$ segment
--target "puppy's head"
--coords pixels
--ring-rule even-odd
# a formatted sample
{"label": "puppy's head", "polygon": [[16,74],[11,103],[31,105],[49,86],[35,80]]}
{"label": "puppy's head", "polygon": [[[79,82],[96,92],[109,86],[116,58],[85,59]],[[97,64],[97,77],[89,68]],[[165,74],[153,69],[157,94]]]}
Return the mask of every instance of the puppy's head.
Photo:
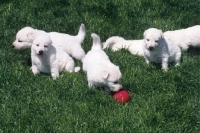
{"label": "puppy's head", "polygon": [[104,81],[105,86],[107,86],[110,90],[112,92],[116,92],[120,90],[121,88],[122,90],[122,86],[120,82],[121,76],[122,76],[118,66],[112,65],[114,66],[109,67],[111,68],[105,69],[104,69],[102,73],[102,77]]}
{"label": "puppy's head", "polygon": [[12,47],[17,50],[19,50],[27,48],[31,48],[31,46],[32,42],[35,37],[35,33],[33,28],[29,27],[26,27],[18,31],[18,32],[16,36],[16,40],[13,42]]}
{"label": "puppy's head", "polygon": [[163,40],[163,34],[162,30],[161,30],[154,28],[149,28],[151,29],[147,29],[144,33],[144,38],[145,48],[151,51],[153,51],[159,44],[159,40],[160,42],[162,38]]}
{"label": "puppy's head", "polygon": [[35,54],[39,55],[43,55],[44,54],[48,51],[48,47],[52,44],[52,42],[49,36],[47,35],[49,34],[41,34],[37,35],[33,41],[32,46],[32,50]]}

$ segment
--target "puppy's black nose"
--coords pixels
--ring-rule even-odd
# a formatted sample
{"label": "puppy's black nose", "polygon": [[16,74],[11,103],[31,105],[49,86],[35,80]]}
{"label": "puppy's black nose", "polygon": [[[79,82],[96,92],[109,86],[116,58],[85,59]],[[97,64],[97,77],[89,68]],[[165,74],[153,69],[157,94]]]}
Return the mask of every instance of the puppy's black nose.
{"label": "puppy's black nose", "polygon": [[43,55],[43,51],[41,49],[39,52],[39,55]]}
{"label": "puppy's black nose", "polygon": [[151,52],[153,49],[153,47],[150,46],[149,49]]}
{"label": "puppy's black nose", "polygon": [[12,48],[15,48],[14,44],[13,46],[12,44]]}

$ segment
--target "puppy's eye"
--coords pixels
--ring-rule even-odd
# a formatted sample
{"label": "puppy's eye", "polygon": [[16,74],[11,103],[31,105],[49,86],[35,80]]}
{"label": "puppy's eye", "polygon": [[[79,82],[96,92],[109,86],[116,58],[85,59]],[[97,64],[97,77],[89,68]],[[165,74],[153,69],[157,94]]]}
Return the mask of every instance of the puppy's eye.
{"label": "puppy's eye", "polygon": [[154,41],[157,43],[158,43],[158,40]]}
{"label": "puppy's eye", "polygon": [[112,83],[117,84],[120,82],[116,81]]}
{"label": "puppy's eye", "polygon": [[47,45],[43,46],[47,48]]}
{"label": "puppy's eye", "polygon": [[36,46],[39,46],[39,44],[36,44]]}
{"label": "puppy's eye", "polygon": [[148,41],[149,41],[149,39],[145,39]]}
{"label": "puppy's eye", "polygon": [[22,42],[24,41],[18,40],[18,42]]}

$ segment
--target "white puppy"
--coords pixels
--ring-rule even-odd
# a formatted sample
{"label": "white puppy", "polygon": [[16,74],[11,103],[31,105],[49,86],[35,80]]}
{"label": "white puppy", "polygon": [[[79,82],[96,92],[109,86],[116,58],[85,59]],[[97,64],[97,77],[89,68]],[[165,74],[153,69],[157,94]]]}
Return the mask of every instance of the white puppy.
{"label": "white puppy", "polygon": [[[77,36],[74,36],[67,34],[55,32],[49,32],[48,34],[50,37],[52,41],[52,45],[53,45],[56,47],[60,47],[66,52],[70,55],[78,60],[82,61],[82,59],[85,55],[85,51],[82,49],[81,44],[83,41],[85,37],[85,28],[84,24],[81,24],[79,31]],[[33,40],[38,34],[45,33],[45,31],[34,29],[30,27],[26,27],[17,32],[16,39],[12,45],[14,49],[18,50],[27,48],[31,48],[31,45]]]}
{"label": "white puppy", "polygon": [[75,67],[74,69],[74,62],[72,58],[65,52],[61,49],[59,48],[55,48],[52,44],[52,42],[48,34],[43,33],[45,34],[38,34],[33,41],[31,49],[31,53],[32,67],[31,66],[32,71],[34,74],[35,75],[41,72],[46,73],[51,73],[51,75],[55,80],[59,75],[59,73],[63,71],[74,72],[78,72],[80,69],[80,67]]}
{"label": "white puppy", "polygon": [[109,93],[114,92],[116,92],[123,88],[122,87],[121,83],[120,85],[121,73],[118,66],[114,65],[109,59],[109,58],[106,54],[102,49],[101,47],[100,40],[99,36],[94,33],[90,35],[93,39],[93,45],[91,49],[86,55],[83,61],[83,69],[86,73],[87,74],[88,86],[91,87],[103,87],[105,91]]}
{"label": "white puppy", "polygon": [[147,64],[149,64],[149,62],[162,63],[162,69],[166,71],[168,68],[168,62],[175,62],[177,67],[178,65],[179,67],[181,58],[181,53],[180,48],[164,38],[163,36],[163,32],[161,30],[154,28],[149,28],[151,29],[147,29],[144,33],[144,57],[146,61]]}
{"label": "white puppy", "polygon": [[126,40],[123,38],[118,36],[115,36],[108,38],[104,44],[103,49],[108,48],[109,48],[113,51],[116,51],[122,48],[128,49],[128,50],[131,54],[136,55],[142,56],[144,55],[143,52],[143,40]]}
{"label": "white puppy", "polygon": [[185,51],[187,51],[190,45],[191,46],[196,47],[200,47],[200,25],[198,25],[184,29],[176,30],[172,31],[168,31],[164,32],[164,34],[165,38],[169,40],[173,43],[180,47]]}

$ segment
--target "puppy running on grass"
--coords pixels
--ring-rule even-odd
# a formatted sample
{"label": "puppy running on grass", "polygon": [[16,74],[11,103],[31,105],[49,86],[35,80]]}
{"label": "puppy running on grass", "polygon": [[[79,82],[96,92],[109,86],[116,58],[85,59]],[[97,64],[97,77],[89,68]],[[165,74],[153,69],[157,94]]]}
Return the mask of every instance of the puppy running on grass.
{"label": "puppy running on grass", "polygon": [[162,69],[165,71],[167,71],[168,67],[168,63],[173,62],[175,62],[176,66],[178,66],[180,65],[181,57],[181,52],[180,48],[176,45],[169,41],[164,38],[163,33],[161,30],[154,28],[149,28],[151,29],[147,29],[144,33],[144,57],[146,61],[147,64],[151,63],[149,62],[162,63]]}
{"label": "puppy running on grass", "polygon": [[83,61],[83,69],[86,73],[87,74],[88,86],[91,87],[103,87],[106,92],[110,94],[110,93],[120,91],[118,90],[122,89],[122,85],[120,83],[121,76],[122,76],[118,66],[114,65],[109,59],[109,58],[106,54],[102,49],[100,42],[100,37],[96,34],[94,33],[90,35],[93,39],[93,45],[91,49],[86,55]]}
{"label": "puppy running on grass", "polygon": [[50,73],[54,80],[58,77],[60,72],[64,71],[73,72],[78,72],[80,69],[80,67],[74,67],[74,62],[72,58],[65,52],[61,49],[59,48],[55,48],[52,44],[52,42],[48,34],[44,33],[45,34],[41,34],[37,35],[33,41],[33,43],[31,49],[31,55],[32,65],[31,69],[34,75],[35,75],[41,72],[46,73]]}
{"label": "puppy running on grass", "polygon": [[[55,32],[51,32],[47,33],[50,37],[52,41],[52,45],[56,47],[60,47],[61,48],[71,56],[77,59],[78,60],[82,61],[83,57],[85,56],[85,52],[81,46],[81,44],[83,41],[85,37],[86,32],[85,31],[85,25],[83,24],[81,24],[78,34],[75,36],[74,36],[67,34]],[[34,29],[30,27],[25,27],[18,31],[17,36],[16,34],[16,39],[13,43],[12,45],[14,49],[19,50],[27,48],[31,48],[32,43],[35,37],[39,34],[46,33],[45,31]]]}

